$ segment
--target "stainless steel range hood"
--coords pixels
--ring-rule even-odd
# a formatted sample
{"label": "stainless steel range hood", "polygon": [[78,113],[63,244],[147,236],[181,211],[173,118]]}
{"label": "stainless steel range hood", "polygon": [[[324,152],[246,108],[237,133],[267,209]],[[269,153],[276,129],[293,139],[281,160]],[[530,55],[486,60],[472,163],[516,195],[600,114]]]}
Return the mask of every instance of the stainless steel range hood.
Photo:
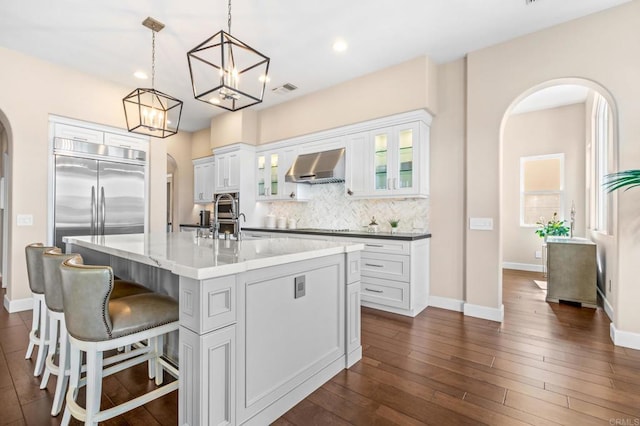
{"label": "stainless steel range hood", "polygon": [[345,178],[345,148],[300,155],[296,158],[293,164],[286,174],[285,179],[288,182],[319,184],[340,182],[344,182]]}

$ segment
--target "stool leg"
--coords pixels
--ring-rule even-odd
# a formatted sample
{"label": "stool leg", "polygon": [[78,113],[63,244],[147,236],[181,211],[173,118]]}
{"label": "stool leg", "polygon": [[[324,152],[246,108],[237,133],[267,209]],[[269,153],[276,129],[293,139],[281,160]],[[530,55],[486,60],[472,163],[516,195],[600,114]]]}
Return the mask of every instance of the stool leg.
{"label": "stool leg", "polygon": [[[155,360],[152,358],[148,360],[148,375],[149,379],[154,379],[156,376]],[[149,338],[146,343],[149,350],[154,351],[155,349],[154,338]]]}
{"label": "stool leg", "polygon": [[73,346],[69,346],[70,368],[70,378],[69,387],[66,396],[67,402],[61,422],[61,426],[68,426],[70,421],[71,415],[70,405],[69,402],[76,400],[78,392],[81,369],[81,355],[80,350]]}
{"label": "stool leg", "polygon": [[52,372],[53,372],[49,365],[55,365],[54,361],[58,340],[58,320],[50,316],[49,321],[49,330],[48,351],[47,355],[45,359],[45,367],[43,377],[40,385],[40,389],[44,389],[47,387],[48,381]]}
{"label": "stool leg", "polygon": [[86,416],[85,425],[97,425],[97,423],[94,419],[94,417],[100,410],[100,405],[102,385],[102,377],[103,361],[102,352],[94,350],[90,350],[86,352],[87,370],[86,377],[87,381],[86,390]]}
{"label": "stool leg", "polygon": [[65,392],[69,378],[70,370],[69,355],[69,343],[64,318],[60,322],[60,347],[59,351],[58,374],[54,398],[52,405],[51,415],[56,416],[60,413]]}
{"label": "stool leg", "polygon": [[154,345],[153,349],[156,355],[154,359],[155,373],[155,385],[160,386],[163,382],[163,369],[162,365],[159,360],[163,353],[163,335],[159,335],[154,338]]}
{"label": "stool leg", "polygon": [[27,351],[24,359],[29,359],[32,355],[35,344],[36,335],[40,319],[39,314],[40,316],[40,301],[34,297],[33,299],[32,322],[31,330],[29,336],[29,342]]}
{"label": "stool leg", "polygon": [[37,358],[36,361],[36,365],[34,371],[34,376],[38,376],[42,373],[44,365],[45,358],[45,354],[47,351],[48,318],[44,301],[45,300],[40,300],[40,322],[38,344],[39,345]]}

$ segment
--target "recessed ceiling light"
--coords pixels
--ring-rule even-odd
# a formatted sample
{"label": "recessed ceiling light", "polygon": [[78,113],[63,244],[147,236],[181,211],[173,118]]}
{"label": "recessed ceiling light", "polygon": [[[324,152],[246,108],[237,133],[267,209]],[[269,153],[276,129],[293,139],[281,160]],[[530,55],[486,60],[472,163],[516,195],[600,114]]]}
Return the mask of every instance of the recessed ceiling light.
{"label": "recessed ceiling light", "polygon": [[337,39],[334,43],[333,46],[333,50],[336,52],[343,52],[347,50],[348,46],[348,45],[345,40],[341,39]]}
{"label": "recessed ceiling light", "polygon": [[148,75],[143,71],[137,71],[134,73],[134,77],[145,80],[148,79]]}

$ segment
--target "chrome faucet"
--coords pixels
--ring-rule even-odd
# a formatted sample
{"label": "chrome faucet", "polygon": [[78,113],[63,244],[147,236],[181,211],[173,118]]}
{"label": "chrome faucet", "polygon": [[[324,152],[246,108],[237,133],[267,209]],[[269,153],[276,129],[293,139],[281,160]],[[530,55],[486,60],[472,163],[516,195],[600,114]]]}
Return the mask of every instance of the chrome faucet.
{"label": "chrome faucet", "polygon": [[237,229],[236,238],[239,242],[242,238],[242,233],[241,228],[240,217],[241,215],[243,219],[246,224],[246,217],[244,213],[239,213],[237,216],[236,220],[237,222]]}
{"label": "chrome faucet", "polygon": [[219,203],[221,199],[226,198],[231,201],[232,215],[232,220],[237,220],[237,214],[236,203],[234,198],[231,194],[227,193],[223,193],[216,196],[214,208],[213,234],[214,239],[219,239],[219,231],[220,225],[218,211]]}

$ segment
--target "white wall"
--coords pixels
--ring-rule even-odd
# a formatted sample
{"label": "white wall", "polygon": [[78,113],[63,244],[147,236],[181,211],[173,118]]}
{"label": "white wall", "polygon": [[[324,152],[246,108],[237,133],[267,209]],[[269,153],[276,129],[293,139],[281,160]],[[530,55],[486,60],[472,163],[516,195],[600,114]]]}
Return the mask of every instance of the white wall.
{"label": "white wall", "polygon": [[[2,277],[9,285],[5,301],[17,301],[31,297],[27,279],[24,247],[33,242],[47,242],[47,185],[49,173],[48,151],[49,135],[49,114],[53,114],[106,125],[123,128],[125,123],[121,99],[132,89],[113,84],[70,69],[58,66],[0,47],[0,118],[9,135],[9,150],[11,158],[11,183],[8,189],[9,204],[10,208],[6,217],[10,222],[9,233],[10,237],[7,274]],[[150,148],[150,230],[165,230],[165,209],[154,209],[153,206],[166,206],[166,140],[153,139]],[[34,219],[33,226],[16,226],[16,214],[32,214]]]}
{"label": "white wall", "polygon": [[[502,247],[500,243],[500,191],[501,127],[503,116],[513,101],[528,89],[550,80],[569,77],[580,77],[598,83],[612,95],[618,113],[619,169],[639,168],[640,151],[636,136],[640,133],[640,121],[636,119],[640,113],[640,81],[636,72],[640,67],[640,57],[628,48],[640,44],[640,34],[637,30],[637,18],[640,14],[640,2],[633,2],[469,54],[467,73],[467,158],[475,160],[468,161],[466,186],[467,194],[467,216],[472,217],[494,217],[495,231],[467,231],[466,293],[468,302],[498,310],[502,306],[500,265],[502,257]],[[618,268],[618,282],[612,282],[612,291],[617,293],[614,318],[615,328],[635,337],[640,348],[640,314],[636,301],[640,299],[640,287],[637,280],[640,275],[640,220],[637,213],[640,209],[640,194],[636,191],[617,192],[617,234],[618,258],[611,267]]]}

